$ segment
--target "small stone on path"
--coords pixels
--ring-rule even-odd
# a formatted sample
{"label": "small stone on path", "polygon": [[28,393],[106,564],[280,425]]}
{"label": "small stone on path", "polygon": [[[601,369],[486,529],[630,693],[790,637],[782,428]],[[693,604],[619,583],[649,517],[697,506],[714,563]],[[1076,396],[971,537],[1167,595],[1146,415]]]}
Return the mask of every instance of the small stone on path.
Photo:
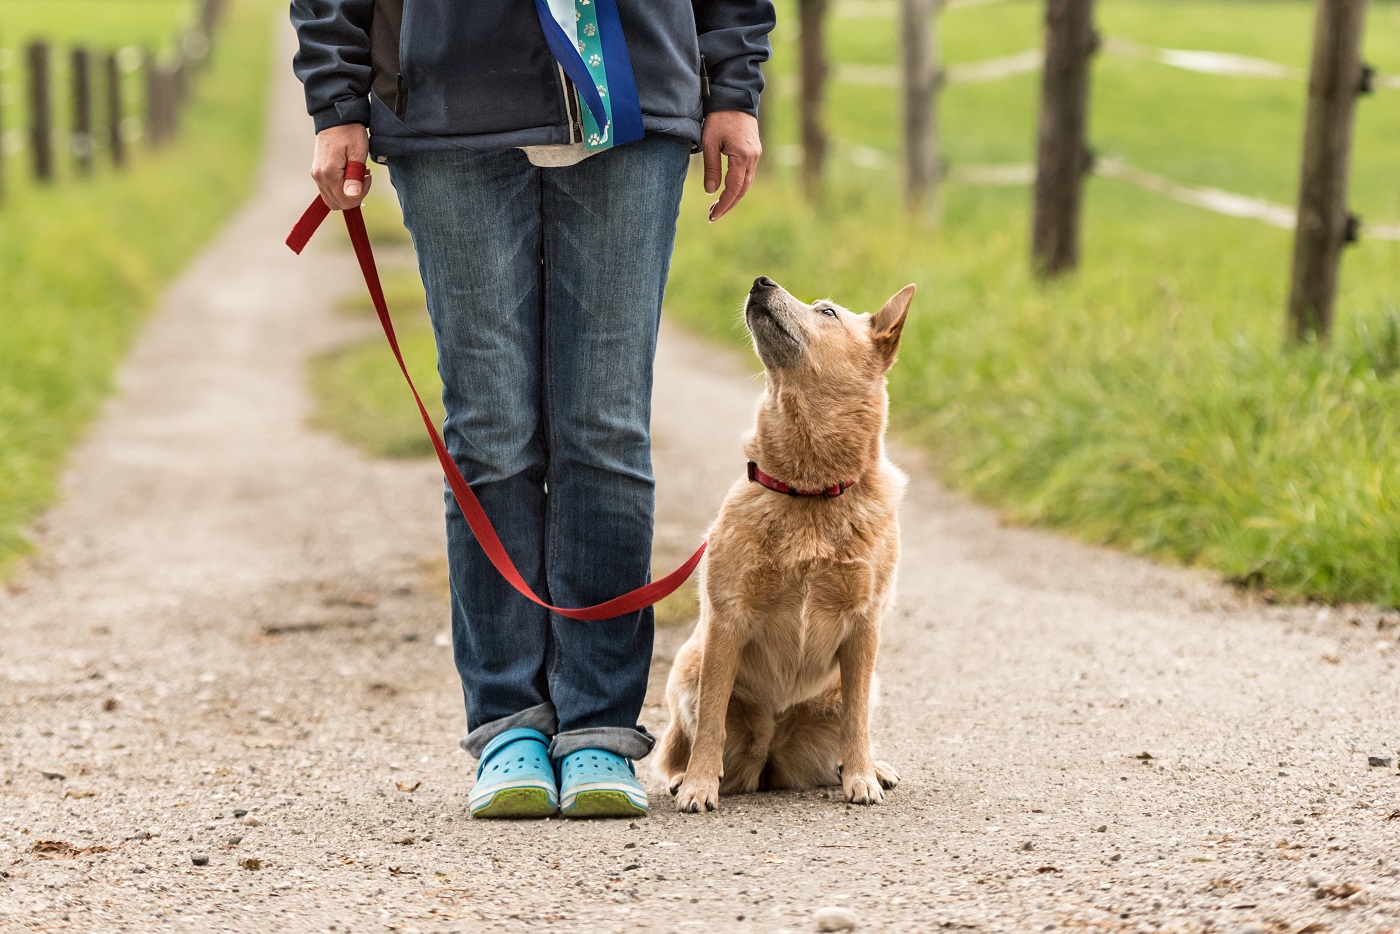
{"label": "small stone on path", "polygon": [[192,854],[191,860],[193,865],[198,866],[204,866],[208,864],[209,860],[208,855],[202,852],[196,852]]}
{"label": "small stone on path", "polygon": [[848,909],[837,907],[828,907],[817,910],[814,917],[818,931],[825,932],[851,931],[857,929],[857,919],[855,914]]}
{"label": "small stone on path", "polygon": [[1372,767],[1389,767],[1393,764],[1394,760],[1392,756],[1368,756],[1368,765]]}

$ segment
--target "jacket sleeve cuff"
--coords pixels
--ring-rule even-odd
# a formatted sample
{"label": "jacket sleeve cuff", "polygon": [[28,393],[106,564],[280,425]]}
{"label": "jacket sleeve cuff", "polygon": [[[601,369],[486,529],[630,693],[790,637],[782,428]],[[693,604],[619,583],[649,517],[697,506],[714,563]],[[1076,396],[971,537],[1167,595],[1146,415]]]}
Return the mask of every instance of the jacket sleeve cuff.
{"label": "jacket sleeve cuff", "polygon": [[741,111],[756,117],[758,109],[758,94],[751,90],[710,84],[708,97],[704,101],[704,114],[720,111]]}
{"label": "jacket sleeve cuff", "polygon": [[370,101],[366,97],[342,100],[311,114],[317,133],[332,127],[358,123],[368,126],[370,121]]}

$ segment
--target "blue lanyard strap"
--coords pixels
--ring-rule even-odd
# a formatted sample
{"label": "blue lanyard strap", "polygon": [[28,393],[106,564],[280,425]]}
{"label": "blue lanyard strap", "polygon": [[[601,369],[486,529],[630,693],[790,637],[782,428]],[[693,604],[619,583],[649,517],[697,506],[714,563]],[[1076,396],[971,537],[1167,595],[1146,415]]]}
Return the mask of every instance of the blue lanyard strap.
{"label": "blue lanyard strap", "polygon": [[574,0],[575,17],[582,31],[577,46],[556,19],[546,0],[534,0],[547,44],[553,55],[577,89],[579,97],[588,112],[586,143],[591,150],[640,140],[644,133],[639,97],[615,0]]}

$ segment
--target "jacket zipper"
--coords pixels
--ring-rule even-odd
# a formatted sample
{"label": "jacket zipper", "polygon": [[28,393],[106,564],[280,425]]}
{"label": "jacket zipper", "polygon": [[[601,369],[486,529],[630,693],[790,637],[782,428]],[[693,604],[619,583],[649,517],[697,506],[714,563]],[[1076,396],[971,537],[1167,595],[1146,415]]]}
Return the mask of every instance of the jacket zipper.
{"label": "jacket zipper", "polygon": [[562,67],[556,63],[567,116],[569,121],[570,144],[583,141],[581,117],[578,111],[578,101],[572,85]]}
{"label": "jacket zipper", "polygon": [[407,39],[409,31],[410,0],[403,0],[400,9],[400,26],[398,46],[398,71],[396,75],[396,98],[394,104],[395,115],[401,120],[405,119],[407,104],[408,90],[405,78],[407,57],[406,53]]}

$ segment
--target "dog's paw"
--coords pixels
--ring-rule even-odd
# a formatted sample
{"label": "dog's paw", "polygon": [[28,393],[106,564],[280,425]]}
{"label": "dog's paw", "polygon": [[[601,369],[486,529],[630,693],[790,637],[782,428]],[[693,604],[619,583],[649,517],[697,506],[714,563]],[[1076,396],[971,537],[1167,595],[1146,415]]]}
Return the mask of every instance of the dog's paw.
{"label": "dog's paw", "polygon": [[898,774],[891,765],[885,762],[877,760],[874,764],[875,773],[881,787],[886,790],[895,788],[899,783],[900,779]]}
{"label": "dog's paw", "polygon": [[678,772],[669,776],[666,781],[667,792],[674,798],[677,794],[685,779],[685,772]]}
{"label": "dog's paw", "polygon": [[874,770],[866,772],[843,772],[842,781],[844,795],[847,802],[865,805],[883,803],[883,792],[881,788],[881,782]]}
{"label": "dog's paw", "polygon": [[678,812],[687,813],[697,813],[716,810],[718,806],[719,794],[719,777],[705,779],[686,776],[680,784],[676,794],[676,804]]}

